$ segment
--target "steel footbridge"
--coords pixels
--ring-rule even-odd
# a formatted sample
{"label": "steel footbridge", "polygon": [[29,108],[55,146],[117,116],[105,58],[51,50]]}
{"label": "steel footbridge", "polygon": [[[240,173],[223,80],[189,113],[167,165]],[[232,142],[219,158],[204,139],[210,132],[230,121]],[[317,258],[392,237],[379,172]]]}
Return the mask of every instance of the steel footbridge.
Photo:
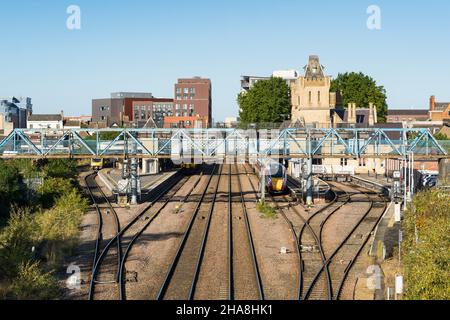
{"label": "steel footbridge", "polygon": [[66,130],[46,129],[16,129],[6,136],[0,139],[0,158],[89,158],[93,157],[110,158],[148,158],[193,159],[203,161],[233,157],[248,160],[264,157],[283,158],[355,158],[404,158],[412,155],[417,159],[440,159],[449,158],[450,144],[445,141],[437,141],[428,129],[379,129],[375,128],[363,129],[350,128],[326,129],[291,128],[282,130],[199,129],[70,129]]}

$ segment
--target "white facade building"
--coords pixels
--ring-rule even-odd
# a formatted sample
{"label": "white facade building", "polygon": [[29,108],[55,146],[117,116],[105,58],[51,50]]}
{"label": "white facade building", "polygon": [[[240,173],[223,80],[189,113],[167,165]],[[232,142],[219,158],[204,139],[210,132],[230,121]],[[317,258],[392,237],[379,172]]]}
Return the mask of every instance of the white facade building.
{"label": "white facade building", "polygon": [[63,114],[43,114],[37,115],[38,114],[33,114],[28,116],[27,127],[29,129],[63,129],[64,127],[64,119]]}

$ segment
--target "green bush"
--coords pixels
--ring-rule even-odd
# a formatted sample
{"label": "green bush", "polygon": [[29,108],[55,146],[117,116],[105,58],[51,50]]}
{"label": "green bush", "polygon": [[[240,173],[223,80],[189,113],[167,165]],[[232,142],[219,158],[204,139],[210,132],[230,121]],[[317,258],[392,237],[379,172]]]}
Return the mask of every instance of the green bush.
{"label": "green bush", "polygon": [[34,220],[34,217],[28,209],[14,207],[11,215],[6,226],[0,235],[0,270],[2,271],[0,277],[2,276],[9,278],[16,276],[18,271],[18,266],[25,261],[31,259],[32,255],[32,248],[36,243],[34,238],[38,228]]}
{"label": "green bush", "polygon": [[448,207],[450,200],[450,194],[437,190],[430,190],[421,193],[416,196],[410,209],[405,213],[404,228],[404,234],[405,234],[402,252],[403,263],[406,287],[405,298],[411,300],[450,300],[450,211]]}
{"label": "green bush", "polygon": [[0,160],[0,226],[4,224],[9,215],[9,209],[12,203],[18,202],[22,200],[22,196],[20,191],[21,179],[19,172],[15,166],[8,162]]}
{"label": "green bush", "polygon": [[272,219],[276,218],[276,210],[272,207],[268,205],[264,202],[259,202],[257,205],[257,210],[261,213],[262,213],[264,218],[267,218]]}
{"label": "green bush", "polygon": [[45,273],[40,267],[39,263],[27,261],[21,264],[19,268],[17,277],[13,281],[10,290],[13,297],[18,300],[48,300],[57,299],[59,295],[59,287],[54,277],[49,273]]}
{"label": "green bush", "polygon": [[48,177],[58,178],[62,178],[75,180],[77,177],[77,172],[76,161],[69,159],[52,159],[47,161],[49,162],[44,166],[43,170]]}
{"label": "green bush", "polygon": [[40,194],[39,201],[44,208],[50,208],[55,205],[56,200],[60,197],[69,193],[74,189],[73,181],[71,179],[67,179],[59,177],[55,178],[50,177],[45,179],[42,185],[38,189],[38,193]]}

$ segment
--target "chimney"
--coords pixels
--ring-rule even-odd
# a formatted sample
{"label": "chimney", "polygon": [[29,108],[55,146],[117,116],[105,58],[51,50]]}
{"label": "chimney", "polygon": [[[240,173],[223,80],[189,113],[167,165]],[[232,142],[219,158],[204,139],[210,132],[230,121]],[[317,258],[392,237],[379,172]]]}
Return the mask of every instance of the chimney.
{"label": "chimney", "polygon": [[368,122],[369,126],[374,126],[375,122],[374,111],[374,105],[373,103],[369,103],[369,117]]}
{"label": "chimney", "polygon": [[354,109],[356,104],[350,103],[348,105],[348,117],[347,122],[350,123],[356,123],[356,117],[355,113],[356,113]]}
{"label": "chimney", "polygon": [[435,97],[433,94],[430,98],[430,111],[434,111],[435,109]]}

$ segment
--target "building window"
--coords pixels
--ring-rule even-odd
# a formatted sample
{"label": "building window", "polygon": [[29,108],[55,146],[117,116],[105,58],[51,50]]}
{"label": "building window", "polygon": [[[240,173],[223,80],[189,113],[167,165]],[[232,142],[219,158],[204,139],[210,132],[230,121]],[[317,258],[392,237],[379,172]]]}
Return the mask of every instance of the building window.
{"label": "building window", "polygon": [[309,91],[309,104],[313,103],[312,102],[312,93],[313,92]]}
{"label": "building window", "polygon": [[139,106],[135,106],[134,109],[134,119],[138,119],[139,117]]}
{"label": "building window", "polygon": [[365,116],[363,115],[357,115],[356,122],[356,123],[360,124],[364,123]]}
{"label": "building window", "polygon": [[177,94],[181,94],[182,90],[181,92],[181,88],[176,88],[176,92]]}
{"label": "building window", "polygon": [[318,91],[318,101],[320,104],[321,100],[321,93],[322,92]]}
{"label": "building window", "polygon": [[188,108],[187,104],[183,104],[183,109],[185,110],[189,109]]}
{"label": "building window", "polygon": [[191,94],[195,94],[195,88],[190,88],[190,92]]}
{"label": "building window", "polygon": [[365,167],[366,165],[366,159],[364,158],[360,158],[359,161],[359,167]]}
{"label": "building window", "polygon": [[146,108],[145,106],[141,106],[141,119],[146,119]]}
{"label": "building window", "polygon": [[100,111],[108,111],[109,110],[109,106],[101,106],[100,109]]}
{"label": "building window", "polygon": [[348,159],[346,158],[341,158],[341,161],[340,159],[341,166],[347,166],[348,164]]}
{"label": "building window", "polygon": [[184,88],[184,93],[186,96],[189,92],[189,88]]}

